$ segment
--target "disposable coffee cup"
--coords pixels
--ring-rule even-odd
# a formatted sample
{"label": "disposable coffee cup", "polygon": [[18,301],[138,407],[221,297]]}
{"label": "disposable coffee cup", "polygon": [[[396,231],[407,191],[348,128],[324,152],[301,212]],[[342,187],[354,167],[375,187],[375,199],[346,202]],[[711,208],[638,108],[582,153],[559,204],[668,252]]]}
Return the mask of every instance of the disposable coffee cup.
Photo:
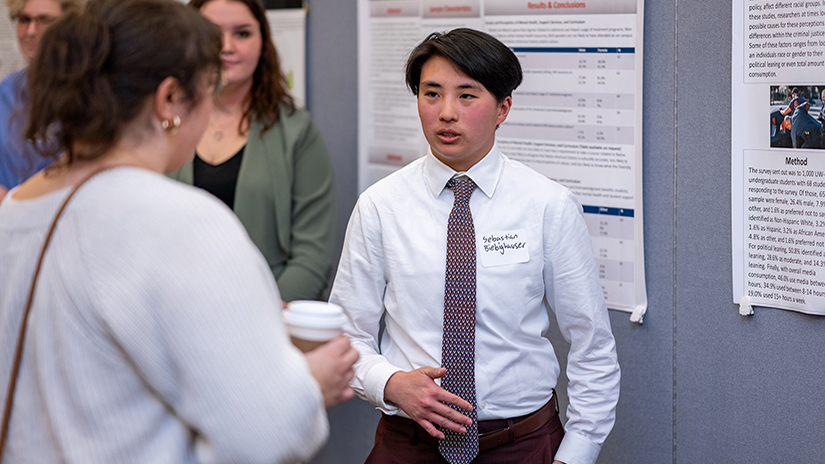
{"label": "disposable coffee cup", "polygon": [[342,333],[341,327],[345,321],[345,316],[341,307],[335,304],[321,301],[299,300],[288,303],[287,308],[283,313],[284,320],[287,326],[292,343],[303,352],[308,352],[336,337]]}

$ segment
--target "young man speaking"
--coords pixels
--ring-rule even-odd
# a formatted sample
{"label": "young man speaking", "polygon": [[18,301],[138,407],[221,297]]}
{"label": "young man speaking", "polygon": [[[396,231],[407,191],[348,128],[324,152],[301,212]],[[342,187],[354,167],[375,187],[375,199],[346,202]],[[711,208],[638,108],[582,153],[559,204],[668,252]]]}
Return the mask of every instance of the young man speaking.
{"label": "young man speaking", "polygon": [[[538,463],[593,464],[614,422],[620,375],[607,311],[580,206],[568,190],[498,151],[494,131],[506,119],[512,105],[511,92],[522,82],[521,66],[512,51],[490,35],[469,29],[457,29],[445,34],[433,33],[413,51],[407,63],[406,83],[417,97],[420,120],[430,149],[427,155],[382,180],[363,193],[352,214],[331,300],[345,307],[349,320],[344,328],[361,354],[352,387],[384,412],[376,434],[376,444],[366,463]],[[566,434],[560,422],[554,390],[560,370],[552,344],[544,336],[554,317],[563,336],[571,344],[566,371],[569,378]],[[386,327],[379,346],[379,321],[384,315]]]}

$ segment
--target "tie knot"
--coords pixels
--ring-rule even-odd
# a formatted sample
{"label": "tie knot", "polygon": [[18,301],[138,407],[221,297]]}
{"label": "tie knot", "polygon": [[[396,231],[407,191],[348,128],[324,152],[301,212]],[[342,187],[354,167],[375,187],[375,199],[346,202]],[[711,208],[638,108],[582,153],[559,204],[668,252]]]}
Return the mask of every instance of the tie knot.
{"label": "tie knot", "polygon": [[471,195],[477,185],[469,178],[461,180],[453,178],[447,182],[447,187],[453,191],[455,199],[455,202],[468,203]]}

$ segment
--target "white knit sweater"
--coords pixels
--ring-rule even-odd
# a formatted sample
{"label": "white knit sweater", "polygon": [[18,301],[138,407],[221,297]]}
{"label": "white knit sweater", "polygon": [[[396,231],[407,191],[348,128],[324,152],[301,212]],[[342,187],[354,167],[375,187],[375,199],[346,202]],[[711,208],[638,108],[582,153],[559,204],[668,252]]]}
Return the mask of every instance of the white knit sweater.
{"label": "white knit sweater", "polygon": [[[14,404],[8,445],[2,463],[250,463],[295,462],[310,457],[326,439],[328,427],[319,387],[312,378],[302,355],[290,345],[280,314],[280,296],[268,266],[230,210],[206,193],[138,168],[119,168],[99,174],[79,190],[62,217],[45,258],[30,319]],[[14,200],[12,191],[0,205],[0,392],[5,396],[22,310],[45,233],[67,189],[32,200]]]}

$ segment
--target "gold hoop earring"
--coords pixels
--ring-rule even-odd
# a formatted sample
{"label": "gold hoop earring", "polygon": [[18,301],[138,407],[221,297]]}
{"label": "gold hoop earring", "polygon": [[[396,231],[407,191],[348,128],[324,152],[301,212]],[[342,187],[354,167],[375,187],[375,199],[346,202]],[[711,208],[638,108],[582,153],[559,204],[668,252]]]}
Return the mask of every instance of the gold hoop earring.
{"label": "gold hoop earring", "polygon": [[170,120],[166,119],[162,120],[162,128],[166,131],[168,131],[171,135],[175,135],[179,130],[181,125],[181,120],[179,116],[175,115],[172,119],[170,124]]}

